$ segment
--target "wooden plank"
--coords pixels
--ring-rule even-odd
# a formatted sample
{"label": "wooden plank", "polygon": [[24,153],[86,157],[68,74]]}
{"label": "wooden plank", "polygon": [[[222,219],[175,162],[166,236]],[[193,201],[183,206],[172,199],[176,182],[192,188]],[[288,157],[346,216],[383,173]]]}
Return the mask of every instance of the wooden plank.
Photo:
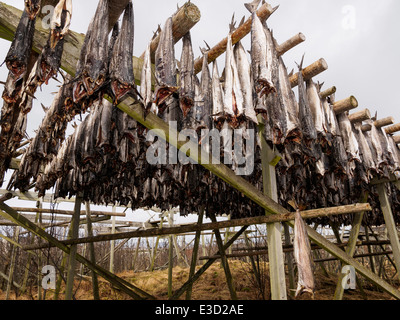
{"label": "wooden plank", "polygon": [[[165,227],[161,229],[155,228],[144,230],[137,230],[123,233],[98,235],[99,236],[82,238],[75,240],[66,240],[61,242],[67,245],[88,243],[91,242],[98,242],[114,240],[119,240],[129,238],[144,238],[158,236],[167,236],[171,234],[184,234],[190,232],[202,231],[227,228],[230,227],[237,227],[281,222],[292,221],[294,220],[294,213],[288,212],[283,215],[267,216],[263,216],[251,218],[238,219],[226,221],[222,221],[215,223],[208,223],[200,225],[194,224],[183,225],[172,227]],[[372,211],[370,204],[357,204],[347,206],[332,208],[311,210],[301,212],[301,214],[304,219],[328,216],[335,214],[348,214],[363,211]],[[25,246],[23,250],[34,250],[48,247],[48,243],[41,245],[29,246]]]}
{"label": "wooden plank", "polygon": [[398,234],[392,212],[391,205],[389,201],[386,189],[386,184],[378,184],[377,187],[381,207],[384,217],[386,227],[393,252],[394,259],[397,269],[397,276],[400,280],[400,243]]}

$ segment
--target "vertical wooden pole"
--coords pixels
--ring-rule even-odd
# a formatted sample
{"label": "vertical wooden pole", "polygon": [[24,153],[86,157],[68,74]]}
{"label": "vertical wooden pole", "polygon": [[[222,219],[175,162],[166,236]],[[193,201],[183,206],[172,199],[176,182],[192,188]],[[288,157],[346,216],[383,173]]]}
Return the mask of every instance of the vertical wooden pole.
{"label": "vertical wooden pole", "polygon": [[[65,295],[65,300],[73,300],[73,289],[75,274],[76,263],[77,245],[71,245],[69,257],[68,261],[67,274],[66,290]],[[73,215],[71,223],[72,235],[72,239],[75,239],[79,237],[79,226],[81,209],[82,199],[81,195],[77,195],[75,201],[74,215]]]}
{"label": "vertical wooden pole", "polygon": [[[274,223],[272,224],[267,224],[267,238],[270,276],[271,294],[271,300],[287,300],[286,284],[284,262],[282,243],[281,223]],[[264,128],[262,124],[259,127],[259,134],[261,142],[261,152],[263,180],[263,192],[276,202],[278,202],[278,194],[275,168],[279,161],[280,160],[274,150],[272,150],[266,141],[262,133]],[[260,123],[264,123],[262,117],[259,117]]]}
{"label": "vertical wooden pole", "polygon": [[[169,237],[169,255],[168,274],[168,297],[171,298],[173,293],[172,291],[172,287],[173,267],[174,260],[173,249],[173,237],[171,234]],[[172,218],[173,213],[171,211],[169,214],[168,221],[169,219],[169,224],[173,223],[173,216]]]}
{"label": "vertical wooden pole", "polygon": [[[262,284],[260,274],[261,270],[258,270],[253,256],[250,256],[248,257],[252,266],[253,272],[257,282],[260,290]],[[245,233],[244,232],[244,237],[246,245],[248,249],[252,249],[251,243],[249,238],[247,234]]]}
{"label": "vertical wooden pole", "polygon": [[[225,273],[229,291],[230,291],[230,295],[232,300],[238,300],[237,296],[229,266],[225,251],[224,246],[221,235],[219,229],[215,229],[214,232],[219,251],[220,253],[222,265]],[[217,222],[214,212],[210,212],[210,217],[212,222]]]}
{"label": "vertical wooden pole", "polygon": [[[197,263],[199,245],[200,241],[201,231],[196,231],[195,240],[193,249],[191,262],[189,274],[189,279],[190,279],[194,276]],[[201,225],[203,221],[204,211],[205,213],[205,209],[203,206],[200,210],[198,218],[198,225]],[[193,284],[190,284],[186,292],[186,300],[191,300]]]}
{"label": "vertical wooden pole", "polygon": [[[114,264],[115,246],[115,240],[113,240],[111,241],[110,250],[110,264],[109,269],[111,273],[114,273]],[[116,217],[114,215],[112,218],[112,229],[111,233],[114,234],[115,232],[115,222]],[[112,211],[114,214],[116,211],[116,210],[115,206],[113,206]]]}
{"label": "vertical wooden pole", "polygon": [[132,270],[135,271],[135,268],[139,252],[141,240],[141,238],[138,238],[137,240],[137,244],[134,257],[132,264]]}
{"label": "vertical wooden pole", "polygon": [[378,184],[377,187],[378,192],[382,211],[384,216],[385,222],[386,227],[390,241],[397,270],[397,274],[400,280],[400,245],[399,238],[391,207],[386,190],[386,184]]}
{"label": "vertical wooden pole", "polygon": [[[42,286],[41,288],[42,282],[42,275],[41,271],[42,263],[42,256],[43,254],[41,250],[38,255],[38,276],[37,274],[38,282],[38,299],[39,301],[42,300]],[[37,222],[39,227],[41,228],[42,226],[42,214],[41,212],[37,212],[36,217]],[[42,202],[40,199],[38,202],[37,200],[36,207],[39,209],[43,208],[42,207]]]}
{"label": "vertical wooden pole", "polygon": [[[87,236],[89,237],[93,237],[93,229],[91,217],[90,203],[86,201],[85,205],[86,211],[86,217],[87,221],[86,228]],[[100,300],[100,298],[98,280],[97,274],[92,270],[92,282],[93,296],[94,300]],[[89,249],[90,261],[94,264],[96,263],[96,259],[95,252],[94,243],[89,243]]]}
{"label": "vertical wooden pole", "polygon": [[[289,292],[292,297],[294,297],[296,288],[295,285],[295,278],[294,269],[293,258],[293,254],[292,252],[288,252],[284,255],[286,255],[286,259],[288,268],[289,284]],[[290,227],[286,224],[284,224],[285,244],[285,245],[289,245],[291,244],[290,231]]]}
{"label": "vertical wooden pole", "polygon": [[[347,246],[345,251],[349,256],[353,257],[356,249],[356,246],[359,234],[365,212],[355,213],[353,218],[352,227]],[[334,300],[343,300],[344,289],[342,285],[343,274],[340,271],[338,281],[334,295]],[[368,194],[366,191],[361,198],[361,203],[366,203],[368,200]]]}
{"label": "vertical wooden pole", "polygon": [[[9,273],[8,278],[6,291],[6,295],[5,300],[8,300],[9,298],[10,293],[12,284],[13,284],[13,280],[15,265],[15,263],[18,247],[15,245],[12,246],[12,251],[11,255]],[[14,236],[14,241],[18,243],[20,228],[18,225],[15,229]]]}
{"label": "vertical wooden pole", "polygon": [[[374,257],[372,255],[368,258],[370,258],[371,271],[376,274],[375,263],[376,265]],[[366,237],[366,241],[368,242],[370,241],[368,228],[367,227],[365,231]],[[373,249],[371,245],[369,244],[367,245],[368,251],[368,253],[371,254],[373,253]]]}
{"label": "vertical wooden pole", "polygon": [[[154,244],[152,255],[152,259],[150,268],[150,272],[153,272],[154,270],[156,257],[159,243],[159,241],[161,237],[159,235],[156,239],[155,246]],[[162,216],[161,215],[160,228],[161,230],[163,226],[163,221],[164,217]]]}

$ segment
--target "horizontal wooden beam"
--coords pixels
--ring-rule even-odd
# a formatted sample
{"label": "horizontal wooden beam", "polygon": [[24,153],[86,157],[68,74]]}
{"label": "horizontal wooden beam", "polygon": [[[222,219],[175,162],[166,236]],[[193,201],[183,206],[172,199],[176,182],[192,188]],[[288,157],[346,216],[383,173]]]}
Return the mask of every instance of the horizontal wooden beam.
{"label": "horizontal wooden beam", "polygon": [[399,135],[397,136],[393,136],[393,139],[396,144],[400,144],[400,136]]}
{"label": "horizontal wooden beam", "polygon": [[338,115],[357,108],[358,107],[358,103],[357,99],[353,96],[350,96],[350,97],[336,102],[334,103],[333,108],[336,115]]}
{"label": "horizontal wooden beam", "polygon": [[[311,79],[328,69],[328,65],[324,58],[323,60],[323,58],[320,59],[309,66],[303,69],[303,77],[304,81],[310,80]],[[291,87],[294,88],[298,86],[299,74],[297,73],[293,75],[290,78]]]}
{"label": "horizontal wooden beam", "polygon": [[335,86],[332,87],[320,93],[320,97],[321,99],[325,99],[330,96],[336,93],[337,89]]}
{"label": "horizontal wooden beam", "polygon": [[[186,2],[173,16],[172,19],[172,33],[175,44],[200,21],[201,17],[200,11],[197,6],[190,2]],[[151,60],[154,65],[155,62],[155,53],[158,47],[160,39],[160,33],[150,42],[150,48]],[[143,60],[145,55],[145,51],[139,58]]]}
{"label": "horizontal wooden beam", "polygon": [[[241,40],[247,35],[251,32],[252,22],[252,17],[251,17],[235,30],[232,34],[232,43],[233,45],[237,43]],[[226,37],[208,51],[208,63],[211,63],[224,53],[225,53],[227,48],[228,38]],[[257,14],[261,21],[265,21],[276,9],[272,8],[270,4],[266,3],[258,9]],[[203,57],[200,57],[195,60],[195,72],[198,73],[202,70],[203,61]]]}
{"label": "horizontal wooden beam", "polygon": [[385,129],[386,133],[389,134],[393,134],[399,132],[400,132],[400,123],[399,123],[397,124],[396,124]]}
{"label": "horizontal wooden beam", "polygon": [[375,121],[374,124],[378,129],[388,126],[392,125],[396,122],[395,121],[393,117],[388,117],[378,120]]}
{"label": "horizontal wooden beam", "polygon": [[348,117],[351,123],[357,123],[365,121],[371,119],[371,114],[369,110],[370,109],[365,109],[361,111],[359,111],[349,115],[349,117]]}
{"label": "horizontal wooden beam", "polygon": [[372,130],[372,125],[370,124],[365,124],[361,126],[362,133],[363,132],[367,132]]}
{"label": "horizontal wooden beam", "polygon": [[[249,218],[230,220],[213,223],[207,223],[200,225],[196,224],[182,225],[174,227],[168,227],[148,229],[116,234],[109,234],[63,241],[61,242],[67,245],[71,245],[106,241],[126,239],[127,238],[142,238],[186,233],[191,232],[211,230],[217,230],[225,228],[229,228],[254,225],[270,223],[285,222],[294,220],[295,214],[289,212],[285,214],[265,216]],[[303,219],[312,219],[322,217],[337,215],[350,214],[372,210],[371,206],[368,204],[359,204],[330,208],[320,209],[305,211],[301,212]],[[25,247],[26,250],[40,249],[49,245],[44,243],[43,246],[37,245]]]}
{"label": "horizontal wooden beam", "polygon": [[281,56],[298,45],[305,41],[306,39],[305,35],[301,33],[298,33],[298,34],[281,44],[282,45],[277,46],[276,50],[278,55]]}
{"label": "horizontal wooden beam", "polygon": [[[24,213],[22,212],[41,213],[59,214],[62,215],[72,215],[75,213],[72,211],[67,210],[51,209],[46,209],[40,208],[42,209],[33,208],[13,207],[13,209],[19,212]],[[125,213],[114,212],[98,211],[91,211],[91,215],[93,216],[100,215],[111,216],[122,217],[126,217]],[[86,215],[86,211],[85,210],[81,210],[81,215]]]}

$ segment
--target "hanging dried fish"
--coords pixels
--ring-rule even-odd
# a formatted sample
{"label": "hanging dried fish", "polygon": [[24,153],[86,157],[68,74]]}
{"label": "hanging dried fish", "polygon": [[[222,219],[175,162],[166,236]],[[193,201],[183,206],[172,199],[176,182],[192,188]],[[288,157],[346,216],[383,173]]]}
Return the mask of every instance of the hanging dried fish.
{"label": "hanging dried fish", "polygon": [[142,96],[144,106],[147,113],[150,112],[156,113],[157,109],[153,101],[152,82],[151,56],[150,55],[150,42],[146,49],[144,58],[144,62],[141,77],[140,92],[141,98]]}
{"label": "hanging dried fish", "polygon": [[33,20],[35,19],[40,11],[41,5],[41,0],[25,0],[25,9],[28,14],[30,19]]}
{"label": "hanging dried fish", "polygon": [[183,113],[184,118],[186,118],[189,112],[194,106],[194,98],[195,94],[194,89],[194,55],[192,45],[190,31],[182,37],[182,55],[180,63],[180,107]]}
{"label": "hanging dried fish", "polygon": [[[269,77],[267,59],[267,40],[265,35],[264,28],[257,14],[257,8],[261,0],[257,0],[249,4],[245,4],[246,8],[249,10],[252,15],[251,42],[251,49],[252,67],[255,90],[259,97],[267,96],[271,93],[277,91]],[[256,111],[261,112],[265,112],[265,108],[259,105]]]}
{"label": "hanging dried fish", "polygon": [[132,2],[130,0],[125,10],[121,29],[113,49],[110,65],[110,69],[111,87],[114,98],[114,104],[118,104],[128,93],[135,94],[137,93],[134,82],[133,62],[132,58],[133,56],[134,34],[134,15]]}
{"label": "hanging dried fish", "polygon": [[287,116],[286,107],[283,103],[282,95],[280,91],[279,74],[279,63],[272,33],[265,23],[264,30],[267,42],[267,58],[268,74],[276,91],[265,97],[265,106],[268,110],[268,118],[265,119],[269,122],[273,137],[272,143],[280,148],[282,147],[287,137]]}
{"label": "hanging dried fish", "polygon": [[257,124],[258,124],[257,116],[255,112],[253,101],[253,89],[251,73],[251,66],[248,60],[246,52],[241,42],[238,42],[234,48],[234,54],[238,71],[239,79],[241,87],[244,103],[244,113],[247,119]]}
{"label": "hanging dried fish", "polygon": [[155,92],[155,103],[157,106],[159,115],[162,115],[167,108],[173,109],[170,111],[176,113],[175,106],[169,105],[169,98],[174,94],[178,92],[179,88],[178,86],[177,88],[175,54],[172,32],[172,18],[168,18],[160,35],[160,41],[155,54],[155,71],[157,86]]}
{"label": "hanging dried fish", "polygon": [[310,293],[314,298],[315,284],[313,270],[313,262],[311,252],[311,248],[305,224],[301,216],[300,210],[298,208],[295,215],[294,240],[294,256],[297,264],[298,272],[298,285],[296,293],[296,297],[305,292]]}
{"label": "hanging dried fish", "polygon": [[213,108],[212,115],[214,122],[217,127],[221,127],[222,123],[225,118],[224,113],[224,92],[220,81],[220,77],[218,69],[217,61],[215,60],[213,64],[212,86]]}
{"label": "hanging dried fish", "polygon": [[36,18],[31,19],[30,15],[25,9],[16,30],[15,35],[10,48],[8,52],[5,60],[7,67],[14,77],[14,81],[18,81],[24,76],[27,71],[28,65],[28,61],[31,53],[35,28]]}
{"label": "hanging dried fish", "polygon": [[72,0],[60,0],[54,9],[54,12],[51,21],[50,47],[53,51],[57,46],[58,42],[62,40],[68,32],[70,27],[72,15]]}
{"label": "hanging dried fish", "polygon": [[280,94],[282,98],[282,102],[285,107],[287,123],[287,137],[294,141],[299,143],[302,137],[301,126],[299,120],[299,107],[297,102],[293,91],[292,91],[286,66],[283,61],[282,57],[279,57],[279,80]]}
{"label": "hanging dried fish", "polygon": [[213,98],[212,97],[212,80],[208,65],[208,52],[203,48],[203,63],[201,75],[200,88],[200,103],[195,104],[195,117],[198,124],[194,129],[200,134],[201,129],[211,129],[211,118]]}
{"label": "hanging dried fish", "polygon": [[[82,65],[82,82],[87,95],[91,96],[102,88],[106,81],[108,72],[108,45],[109,23],[109,0],[100,0],[99,4],[96,11],[95,16],[90,26],[86,37],[89,40],[85,43],[83,48],[84,58]],[[80,96],[79,92],[76,93]]]}
{"label": "hanging dried fish", "polygon": [[225,88],[224,93],[224,112],[228,122],[232,128],[236,128],[245,120],[244,113],[244,103],[242,91],[241,89],[238,71],[236,64],[235,58],[233,52],[231,32],[228,37],[228,41],[225,60],[226,63],[225,68],[225,80],[224,84]]}

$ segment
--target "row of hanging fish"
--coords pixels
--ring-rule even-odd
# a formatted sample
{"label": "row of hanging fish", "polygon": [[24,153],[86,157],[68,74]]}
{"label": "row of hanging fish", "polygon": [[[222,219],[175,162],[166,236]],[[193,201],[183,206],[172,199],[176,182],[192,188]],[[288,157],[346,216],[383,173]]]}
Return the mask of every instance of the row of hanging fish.
{"label": "row of hanging fish", "polygon": [[[182,214],[195,213],[202,207],[217,214],[231,214],[232,218],[264,215],[264,211],[237,191],[197,164],[184,164],[150,165],[146,159],[146,154],[151,146],[146,140],[147,130],[114,106],[129,95],[141,101],[147,113],[152,112],[167,122],[177,122],[177,130],[194,129],[199,135],[202,129],[217,129],[226,133],[221,142],[221,163],[230,158],[228,166],[237,172],[241,163],[232,152],[224,152],[226,145],[233,143],[232,131],[222,129],[256,129],[259,134],[254,134],[254,170],[243,177],[262,190],[262,178],[260,137],[281,154],[282,159],[277,167],[279,201],[285,208],[292,199],[309,209],[356,203],[366,189],[370,194],[369,202],[376,208],[367,218],[370,223],[380,223],[379,207],[375,189],[368,184],[373,177],[387,177],[399,170],[399,149],[390,136],[373,125],[371,132],[363,132],[358,124],[351,124],[347,113],[336,115],[333,108],[334,96],[324,99],[320,98],[321,85],[302,78],[303,59],[299,65],[298,98],[292,90],[286,66],[276,50],[276,42],[270,29],[256,14],[259,0],[247,6],[252,14],[250,61],[242,43],[232,44],[233,22],[230,27],[224,71],[220,74],[217,61],[208,66],[208,49],[203,49],[203,66],[200,79],[194,72],[194,57],[190,33],[184,35],[180,62],[177,67],[172,30],[172,18],[168,19],[160,35],[160,41],[155,56],[154,89],[149,45],[146,50],[139,92],[135,89],[132,64],[133,46],[133,8],[131,3],[126,9],[120,32],[116,25],[108,42],[107,1],[102,0],[88,30],[74,79],[66,79],[47,114],[38,133],[23,158],[19,172],[14,175],[10,186],[24,190],[34,182],[41,196],[54,186],[57,197],[67,197],[81,193],[85,199],[97,204],[129,204],[134,208],[157,206],[164,210],[179,206]],[[66,125],[75,115],[86,111],[90,111],[71,137],[64,141]],[[398,190],[390,189],[390,196],[398,207]],[[349,216],[333,217],[335,222],[351,223]],[[108,93],[113,99],[113,103],[104,100],[102,93]],[[322,224],[332,223],[331,218],[315,220]]]}
{"label": "row of hanging fish", "polygon": [[60,67],[65,35],[68,31],[71,19],[72,9],[72,0],[60,0],[54,11],[54,15],[51,21],[49,38],[47,43],[38,57],[31,53],[36,20],[37,15],[40,11],[40,0],[26,0],[24,10],[16,31],[14,39],[5,59],[5,63],[9,71],[8,77],[5,83],[3,94],[4,105],[1,112],[0,153],[0,184],[1,186],[6,171],[12,158],[17,150],[22,140],[26,135],[27,115],[31,111],[36,91],[43,83],[47,84],[50,79],[56,76]]}

